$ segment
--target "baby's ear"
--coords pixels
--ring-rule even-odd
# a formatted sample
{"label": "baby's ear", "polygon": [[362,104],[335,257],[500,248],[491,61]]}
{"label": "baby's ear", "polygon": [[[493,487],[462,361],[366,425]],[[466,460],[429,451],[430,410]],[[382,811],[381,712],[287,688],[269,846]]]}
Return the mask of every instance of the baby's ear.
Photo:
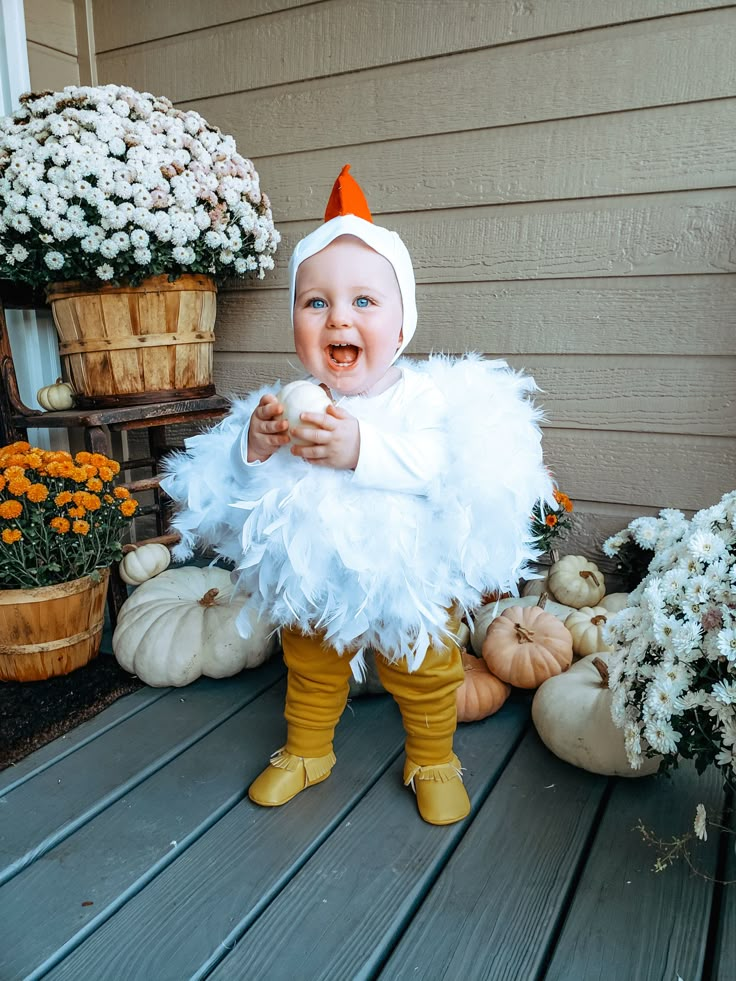
{"label": "baby's ear", "polygon": [[403,326],[400,330],[398,341],[396,349],[398,351],[401,346],[403,342]]}

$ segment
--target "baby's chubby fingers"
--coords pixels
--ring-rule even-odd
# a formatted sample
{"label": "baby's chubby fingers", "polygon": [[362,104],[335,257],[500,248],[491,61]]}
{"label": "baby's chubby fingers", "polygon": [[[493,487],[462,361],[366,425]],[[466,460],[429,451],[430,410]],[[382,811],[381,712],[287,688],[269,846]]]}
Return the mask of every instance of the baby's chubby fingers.
{"label": "baby's chubby fingers", "polygon": [[285,433],[288,428],[288,421],[283,417],[284,406],[278,401],[274,395],[268,394],[263,396],[254,413],[259,428],[262,432],[269,433]]}

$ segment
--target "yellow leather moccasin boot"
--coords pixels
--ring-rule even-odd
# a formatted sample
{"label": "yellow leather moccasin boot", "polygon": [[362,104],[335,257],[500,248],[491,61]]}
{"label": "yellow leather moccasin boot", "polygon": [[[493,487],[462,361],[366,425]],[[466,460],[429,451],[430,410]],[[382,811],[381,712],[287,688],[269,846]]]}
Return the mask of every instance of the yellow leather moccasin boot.
{"label": "yellow leather moccasin boot", "polygon": [[452,759],[444,764],[429,766],[420,766],[407,759],[404,768],[404,785],[410,785],[414,791],[420,816],[425,822],[435,825],[448,825],[461,820],[470,813],[470,801],[462,780],[462,769],[459,759],[454,754]]}
{"label": "yellow leather moccasin boot", "polygon": [[306,788],[322,782],[328,778],[336,761],[335,755],[331,752],[323,757],[315,758],[306,758],[293,755],[282,748],[272,755],[269,766],[253,781],[248,790],[249,797],[254,803],[267,807],[281,806],[292,799]]}

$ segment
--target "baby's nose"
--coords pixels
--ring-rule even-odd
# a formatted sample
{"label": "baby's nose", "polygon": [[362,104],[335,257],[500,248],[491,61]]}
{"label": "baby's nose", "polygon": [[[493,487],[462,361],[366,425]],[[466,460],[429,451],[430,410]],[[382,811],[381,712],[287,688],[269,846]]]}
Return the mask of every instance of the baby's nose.
{"label": "baby's nose", "polygon": [[334,303],[331,308],[329,321],[331,326],[338,327],[349,326],[351,322],[351,314],[352,312],[350,304],[344,303]]}

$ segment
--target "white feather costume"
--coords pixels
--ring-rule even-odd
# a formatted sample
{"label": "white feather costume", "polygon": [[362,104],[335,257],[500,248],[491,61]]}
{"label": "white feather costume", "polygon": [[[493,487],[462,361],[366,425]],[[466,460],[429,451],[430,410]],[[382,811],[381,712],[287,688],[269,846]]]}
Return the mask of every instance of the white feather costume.
{"label": "white feather costume", "polygon": [[[173,556],[186,560],[196,545],[207,546],[236,566],[235,577],[245,605],[238,622],[244,637],[251,628],[250,610],[255,606],[261,619],[307,632],[324,629],[328,643],[362,663],[361,650],[370,645],[392,660],[406,656],[411,670],[419,666],[430,643],[446,641],[447,609],[455,602],[468,611],[479,605],[483,591],[516,591],[516,583],[538,553],[530,539],[530,514],[538,499],[553,502],[551,481],[543,464],[538,424],[541,414],[528,398],[536,383],[502,363],[470,355],[463,358],[431,357],[427,362],[399,361],[401,372],[426,374],[446,397],[445,462],[425,496],[360,486],[352,472],[314,466],[290,454],[286,446],[260,466],[242,467],[239,444],[262,394],[278,391],[279,385],[260,390],[233,405],[231,413],[213,429],[186,441],[186,451],[169,458],[163,487],[180,508],[172,523],[182,536]],[[374,410],[370,421],[388,433],[398,424],[394,415],[378,421]]]}

